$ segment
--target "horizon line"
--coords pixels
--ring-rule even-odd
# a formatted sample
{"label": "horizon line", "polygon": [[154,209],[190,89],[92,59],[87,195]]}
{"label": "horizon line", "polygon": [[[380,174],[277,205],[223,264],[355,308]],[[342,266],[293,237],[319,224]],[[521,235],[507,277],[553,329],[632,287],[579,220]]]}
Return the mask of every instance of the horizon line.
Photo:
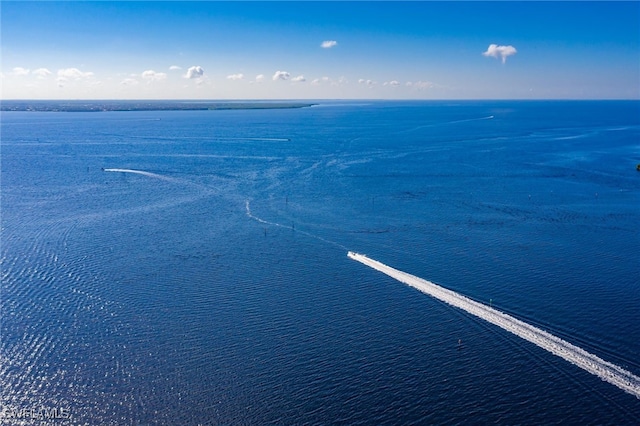
{"label": "horizon line", "polygon": [[5,102],[80,102],[84,101],[89,102],[237,102],[241,101],[248,102],[333,102],[338,101],[342,102],[359,101],[375,102],[388,101],[412,101],[416,102],[437,101],[640,101],[640,98],[72,98],[68,99],[60,98],[13,98],[9,99],[0,99],[0,103]]}

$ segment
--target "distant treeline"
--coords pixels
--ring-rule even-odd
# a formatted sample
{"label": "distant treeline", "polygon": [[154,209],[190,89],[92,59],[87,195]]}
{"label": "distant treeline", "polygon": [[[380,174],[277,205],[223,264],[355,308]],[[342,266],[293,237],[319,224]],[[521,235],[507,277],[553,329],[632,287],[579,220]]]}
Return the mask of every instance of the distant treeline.
{"label": "distant treeline", "polygon": [[51,112],[90,112],[113,111],[171,111],[222,110],[270,109],[305,108],[316,104],[310,103],[267,101],[230,101],[226,102],[208,101],[15,101],[1,101],[0,106],[0,111],[28,111]]}

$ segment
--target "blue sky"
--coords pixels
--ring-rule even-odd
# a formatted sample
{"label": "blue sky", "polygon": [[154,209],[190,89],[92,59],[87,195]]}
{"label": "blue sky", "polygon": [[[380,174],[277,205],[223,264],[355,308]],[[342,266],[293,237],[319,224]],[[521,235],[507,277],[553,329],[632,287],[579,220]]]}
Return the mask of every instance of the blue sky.
{"label": "blue sky", "polygon": [[2,99],[430,99],[640,99],[640,2],[372,2],[366,1],[352,2],[50,2],[1,1]]}

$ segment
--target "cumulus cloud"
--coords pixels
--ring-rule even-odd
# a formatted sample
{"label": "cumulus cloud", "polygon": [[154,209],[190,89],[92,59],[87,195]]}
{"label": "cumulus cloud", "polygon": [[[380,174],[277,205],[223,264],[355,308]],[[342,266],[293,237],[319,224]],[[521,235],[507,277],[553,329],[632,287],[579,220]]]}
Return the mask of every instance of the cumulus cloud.
{"label": "cumulus cloud", "polygon": [[384,81],[383,86],[391,86],[395,87],[399,86],[400,83],[396,80],[391,80],[393,81],[385,82]]}
{"label": "cumulus cloud", "polygon": [[33,71],[32,74],[36,75],[39,79],[43,79],[52,74],[53,73],[49,70],[45,68],[40,68]]}
{"label": "cumulus cloud", "polygon": [[76,68],[69,68],[65,69],[59,69],[57,73],[59,81],[64,81],[67,79],[72,79],[76,80],[90,77],[94,76],[94,72],[83,72]]}
{"label": "cumulus cloud", "polygon": [[291,79],[292,82],[305,82],[306,80],[304,76],[302,75],[300,75]]}
{"label": "cumulus cloud", "polygon": [[169,67],[169,70],[173,71],[177,70],[181,70],[182,69],[181,67],[176,65],[173,65]]}
{"label": "cumulus cloud", "polygon": [[167,74],[166,73],[162,73],[156,72],[152,70],[145,70],[141,75],[142,78],[151,82],[152,81],[158,81],[163,80],[167,78]]}
{"label": "cumulus cloud", "polygon": [[227,79],[234,80],[242,80],[244,79],[244,75],[241,73],[239,73],[237,74],[228,75],[227,78]]}
{"label": "cumulus cloud", "polygon": [[359,79],[358,82],[359,84],[363,84],[370,87],[376,84],[375,83],[373,80],[367,79]]}
{"label": "cumulus cloud", "polygon": [[320,46],[326,49],[331,48],[337,45],[337,41],[333,40],[325,40],[327,41],[323,41]]}
{"label": "cumulus cloud", "polygon": [[59,69],[57,72],[57,77],[56,79],[58,87],[62,87],[70,80],[79,80],[86,79],[90,78],[94,76],[94,72],[84,72],[76,68],[67,68],[65,69]]}
{"label": "cumulus cloud", "polygon": [[273,81],[282,80],[288,80],[290,77],[290,73],[289,73],[285,71],[276,71],[273,76],[272,79]]}
{"label": "cumulus cloud", "polygon": [[203,77],[204,73],[204,69],[200,66],[193,66],[189,68],[184,76],[184,78],[189,79],[198,79]]}
{"label": "cumulus cloud", "polygon": [[260,82],[264,81],[265,77],[263,74],[260,74],[256,76],[255,79],[256,82]]}
{"label": "cumulus cloud", "polygon": [[16,67],[12,70],[13,75],[18,76],[25,76],[29,74],[30,70],[22,67]]}
{"label": "cumulus cloud", "polygon": [[333,83],[332,79],[326,76],[322,76],[324,77],[313,79],[311,82],[312,85],[318,85],[328,83]]}
{"label": "cumulus cloud", "polygon": [[487,50],[481,54],[487,57],[501,58],[503,64],[506,62],[506,58],[517,53],[516,48],[510,45],[508,46],[498,45],[494,44],[490,44]]}

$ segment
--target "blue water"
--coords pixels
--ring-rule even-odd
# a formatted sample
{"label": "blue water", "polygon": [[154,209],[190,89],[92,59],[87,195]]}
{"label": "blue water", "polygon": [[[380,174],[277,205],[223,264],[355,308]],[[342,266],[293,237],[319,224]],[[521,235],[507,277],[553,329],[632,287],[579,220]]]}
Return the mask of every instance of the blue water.
{"label": "blue water", "polygon": [[43,424],[43,420],[9,418],[20,410],[65,409],[70,418],[54,420],[55,424],[515,424],[640,424],[640,400],[528,342],[425,295],[345,256],[350,249],[496,307],[640,375],[640,171],[640,102],[505,102],[417,102],[325,103],[313,108],[280,110],[68,113],[5,112],[1,115],[2,277],[0,300],[0,413],[7,424]]}

